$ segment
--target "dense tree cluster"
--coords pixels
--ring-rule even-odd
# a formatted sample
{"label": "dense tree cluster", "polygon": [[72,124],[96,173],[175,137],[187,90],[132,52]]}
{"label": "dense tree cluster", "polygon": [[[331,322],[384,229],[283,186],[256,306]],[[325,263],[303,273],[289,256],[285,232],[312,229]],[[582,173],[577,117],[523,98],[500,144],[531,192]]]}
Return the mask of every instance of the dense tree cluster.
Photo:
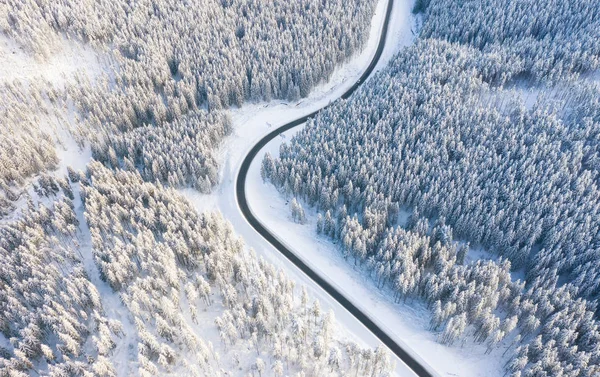
{"label": "dense tree cluster", "polygon": [[[340,337],[332,313],[322,313],[319,302],[310,300],[304,288],[301,293],[283,273],[245,249],[228,224],[217,215],[200,216],[174,192],[161,186],[191,186],[206,193],[217,181],[217,164],[212,151],[232,129],[224,109],[250,100],[299,99],[332,74],[332,70],[364,45],[376,1],[306,0],[292,2],[243,0],[175,2],[155,1],[69,1],[57,3],[11,0],[0,5],[0,30],[40,59],[52,58],[59,39],[66,37],[92,44],[107,65],[107,74],[93,83],[82,77],[59,90],[46,83],[33,83],[24,89],[17,83],[3,86],[1,142],[8,147],[0,151],[0,210],[7,213],[29,183],[42,202],[56,201],[54,213],[41,206],[38,214],[1,229],[2,262],[0,280],[1,309],[0,376],[20,376],[24,374],[113,376],[118,373],[112,349],[121,331],[119,324],[103,317],[99,294],[88,280],[82,259],[117,293],[135,326],[125,335],[135,334],[128,361],[143,376],[170,375],[230,375],[233,370],[260,376],[388,375],[393,368],[385,349],[365,349]],[[58,165],[55,143],[59,143],[50,117],[67,117],[65,128],[78,133],[80,143],[91,141],[94,161],[85,177],[69,169],[70,182],[45,173]],[[79,239],[88,229],[79,230],[70,199],[79,199],[80,191],[94,256],[80,253]],[[221,338],[218,345],[207,340]]]}
{"label": "dense tree cluster", "polygon": [[211,110],[240,104],[245,100],[269,100],[273,98],[296,99],[307,95],[312,87],[330,76],[336,64],[342,62],[361,47],[366,40],[375,2],[333,0],[324,2],[312,0],[288,2],[262,2],[253,0],[209,1],[186,3],[149,0],[132,4],[128,1],[79,2],[75,1],[58,4],[41,3],[33,1],[8,3],[5,9],[6,17],[4,31],[35,51],[43,50],[50,35],[65,32],[108,50],[114,57],[118,66],[110,86],[87,94],[83,102],[94,104],[95,115],[103,124],[107,120],[119,127],[125,127],[130,120],[130,112],[136,112],[135,123],[151,120],[160,121],[160,113],[166,104],[165,117],[176,118],[191,108],[207,105]]}
{"label": "dense tree cluster", "polygon": [[[289,143],[281,145],[279,160],[267,155],[263,161],[262,174],[283,191],[321,210],[316,230],[339,241],[343,253],[371,270],[378,285],[391,287],[399,298],[420,297],[428,302],[433,313],[432,328],[441,331],[440,340],[450,344],[465,333],[494,347],[517,326],[524,347],[529,347],[520,370],[525,376],[556,375],[557,369],[574,376],[597,375],[600,364],[598,328],[592,303],[600,296],[600,268],[597,262],[600,224],[597,178],[600,119],[597,85],[565,85],[560,93],[527,109],[522,102],[510,98],[514,93],[488,85],[497,81],[496,55],[435,40],[422,40],[406,50],[347,101],[338,102],[309,122]],[[504,257],[499,262],[465,263],[469,246],[455,241],[463,239]],[[527,284],[510,281],[510,265],[514,269],[525,268]],[[413,211],[405,229],[397,227],[400,210]]]}
{"label": "dense tree cluster", "polygon": [[139,170],[142,176],[146,181],[163,183],[172,187],[189,186],[193,187],[204,193],[208,193],[217,182],[218,163],[213,155],[213,150],[231,130],[230,120],[221,113],[207,113],[202,110],[165,124],[161,127],[149,125],[126,132],[108,135],[93,147],[93,157],[107,165],[115,168],[122,167],[130,171]]}
{"label": "dense tree cluster", "polygon": [[[376,1],[311,0],[266,2],[254,0],[196,0],[189,2],[156,1],[79,1],[49,2],[11,0],[0,4],[0,31],[40,59],[50,59],[60,47],[60,42],[65,36],[94,46],[100,59],[105,63],[106,74],[92,84],[83,77],[66,85],[70,107],[73,102],[83,120],[72,119],[71,130],[77,132],[80,143],[92,141],[99,160],[107,161],[111,146],[119,159],[125,157],[142,171],[144,178],[174,185],[193,186],[205,192],[215,184],[217,165],[212,154],[229,127],[223,116],[206,114],[215,110],[241,105],[246,100],[297,99],[307,95],[314,86],[330,77],[336,65],[342,63],[362,47],[367,39]],[[0,214],[12,212],[14,199],[20,195],[25,178],[55,168],[57,159],[45,122],[24,110],[51,108],[55,89],[50,84],[31,89],[36,100],[23,102],[14,110],[10,98],[16,95],[2,90],[2,123],[0,139],[4,147],[0,154]],[[135,156],[127,154],[131,150],[141,153]]]}
{"label": "dense tree cluster", "polygon": [[35,210],[32,203],[27,214],[17,221],[0,226],[0,341],[0,376],[28,376],[33,374],[56,376],[114,376],[115,371],[108,359],[121,333],[121,323],[105,318],[99,293],[88,277],[79,253],[78,221],[73,210],[73,203],[67,198],[62,198],[50,208],[42,206]]}
{"label": "dense tree cluster", "polygon": [[532,76],[535,80],[555,82],[560,79],[576,74],[588,72],[600,68],[600,4],[594,0],[549,0],[542,2],[531,0],[508,1],[498,0],[483,1],[477,0],[456,1],[452,0],[419,0],[418,11],[425,10],[425,20],[422,31],[424,37],[441,39],[466,44],[496,55],[509,62],[513,69]]}
{"label": "dense tree cluster", "polygon": [[[175,192],[143,181],[139,174],[119,170],[115,173],[95,161],[89,167],[89,178],[84,181],[83,196],[93,244],[94,257],[102,276],[121,297],[133,317],[139,337],[138,356],[141,376],[170,375],[227,375],[223,368],[238,368],[252,374],[280,376],[298,372],[313,376],[358,374],[362,375],[387,376],[391,369],[389,358],[383,347],[376,350],[362,349],[353,343],[339,340],[334,331],[336,325],[332,313],[323,313],[318,301],[311,302],[305,289],[300,293],[284,273],[245,249],[242,241],[234,235],[231,226],[218,215],[210,214],[201,216]],[[216,330],[221,344],[211,344],[203,336]],[[225,365],[220,361],[231,361],[232,365]]]}
{"label": "dense tree cluster", "polygon": [[[245,99],[294,98],[306,96],[311,87],[331,74],[336,63],[341,62],[362,46],[367,36],[375,2],[329,0],[325,1],[307,0],[288,2],[265,2],[253,0],[197,1],[186,3],[149,0],[133,3],[123,0],[94,2],[69,1],[58,4],[33,1],[10,1],[1,8],[3,16],[2,30],[33,51],[43,54],[53,45],[48,45],[53,36],[62,32],[113,50],[119,60],[119,82],[128,87],[137,89],[149,85],[161,91],[168,81],[175,80],[180,97],[190,94],[201,103],[208,102],[210,107],[238,105]],[[128,96],[132,92],[124,89],[122,95]]]}
{"label": "dense tree cluster", "polygon": [[26,93],[20,85],[0,85],[0,97],[2,101],[0,105],[0,163],[0,218],[11,212],[14,208],[13,202],[20,197],[29,178],[48,170],[56,168],[58,161],[55,149],[54,139],[47,129],[40,127],[39,111],[31,111],[31,107],[45,108],[40,104],[44,101],[39,96]]}

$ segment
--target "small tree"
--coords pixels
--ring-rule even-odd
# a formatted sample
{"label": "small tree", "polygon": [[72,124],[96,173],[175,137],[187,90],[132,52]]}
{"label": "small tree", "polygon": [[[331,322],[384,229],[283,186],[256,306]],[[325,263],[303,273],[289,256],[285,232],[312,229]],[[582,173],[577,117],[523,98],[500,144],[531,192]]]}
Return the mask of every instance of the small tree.
{"label": "small tree", "polygon": [[300,203],[294,198],[293,198],[291,202],[290,209],[291,209],[292,219],[297,223],[302,224],[306,223],[306,217],[305,212]]}
{"label": "small tree", "polygon": [[262,373],[264,372],[265,368],[265,363],[261,358],[257,358],[255,364],[256,369],[258,372],[260,377],[262,377]]}

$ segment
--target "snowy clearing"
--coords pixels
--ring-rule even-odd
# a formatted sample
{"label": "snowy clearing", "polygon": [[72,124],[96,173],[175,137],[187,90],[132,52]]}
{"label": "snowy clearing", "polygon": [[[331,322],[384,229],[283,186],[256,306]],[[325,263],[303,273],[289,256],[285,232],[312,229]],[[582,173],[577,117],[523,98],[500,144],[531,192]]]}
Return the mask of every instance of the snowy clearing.
{"label": "snowy clearing", "polygon": [[75,212],[79,221],[81,240],[80,238],[79,252],[82,257],[84,266],[91,282],[96,288],[100,294],[100,298],[106,315],[109,319],[118,320],[122,325],[123,331],[123,335],[119,340],[113,353],[110,357],[121,375],[132,375],[138,366],[131,360],[137,353],[137,331],[134,324],[131,322],[129,312],[123,303],[117,292],[113,291],[109,284],[101,279],[100,275],[100,271],[94,260],[92,249],[92,241],[89,228],[85,220],[84,211],[84,206],[81,199],[81,186],[78,184],[74,186],[75,201],[74,199]]}
{"label": "snowy clearing", "polygon": [[61,87],[68,81],[72,81],[78,73],[82,73],[92,81],[101,74],[104,70],[100,55],[90,47],[82,45],[74,41],[66,39],[61,39],[60,48],[46,61],[42,61],[27,53],[12,39],[4,34],[0,33],[0,82],[10,82],[18,80],[29,83],[39,80],[46,80],[52,84]]}

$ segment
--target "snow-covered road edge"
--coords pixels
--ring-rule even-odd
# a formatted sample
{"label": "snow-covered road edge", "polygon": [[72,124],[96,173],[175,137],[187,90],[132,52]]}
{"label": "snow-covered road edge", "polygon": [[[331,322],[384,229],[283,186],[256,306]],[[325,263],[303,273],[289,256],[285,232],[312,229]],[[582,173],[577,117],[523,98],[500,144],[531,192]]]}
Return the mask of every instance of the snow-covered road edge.
{"label": "snow-covered road edge", "polygon": [[[278,156],[279,146],[302,127],[298,127],[283,134],[269,143],[254,160],[249,171],[246,185],[247,199],[253,213],[265,227],[315,271],[348,298],[400,344],[431,370],[442,376],[482,377],[503,375],[501,351],[497,350],[490,355],[485,354],[485,348],[468,343],[463,348],[447,347],[437,342],[434,334],[428,331],[429,312],[421,303],[395,304],[389,295],[378,290],[363,271],[354,269],[341,256],[332,242],[317,236],[314,230],[316,213],[308,209],[309,224],[301,225],[293,223],[285,200],[272,185],[264,184],[260,177],[260,163],[265,152],[269,151],[274,156]],[[413,32],[416,28],[415,21],[411,13],[412,2],[398,2],[395,6],[390,26],[389,42],[376,69],[384,68],[399,49],[412,43],[414,39]],[[277,108],[273,108],[246,115],[244,106],[240,112],[244,117],[234,118],[235,127],[248,127],[261,136],[252,135],[256,141],[280,124],[284,124],[285,120],[276,117]],[[228,186],[227,190],[233,190],[233,185],[241,160],[233,162],[230,155],[222,173],[224,179],[230,177],[231,181],[221,183]],[[351,331],[357,328],[356,321],[347,320],[341,321]],[[225,206],[223,202],[207,203],[224,212]],[[241,153],[243,157],[255,143],[249,141]],[[268,125],[266,130],[257,129],[261,119]],[[285,119],[291,120],[302,115],[291,116],[283,110]],[[267,254],[278,253],[274,248],[269,247],[264,250]],[[226,212],[226,216],[232,221],[239,216]],[[235,230],[244,229],[249,225],[238,223]],[[330,93],[336,92],[338,84],[334,84]],[[308,102],[319,102],[318,98],[314,99],[308,98]],[[244,234],[245,239],[254,236]],[[218,193],[216,197],[221,198],[223,193]],[[398,369],[397,374],[405,375]],[[311,111],[318,106],[310,106]]]}

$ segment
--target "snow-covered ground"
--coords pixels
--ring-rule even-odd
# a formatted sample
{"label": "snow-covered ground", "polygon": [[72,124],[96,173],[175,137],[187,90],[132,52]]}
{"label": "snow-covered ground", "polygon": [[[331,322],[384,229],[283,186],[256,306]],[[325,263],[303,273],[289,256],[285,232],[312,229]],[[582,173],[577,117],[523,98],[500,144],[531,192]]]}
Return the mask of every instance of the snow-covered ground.
{"label": "snow-covered ground", "polygon": [[[264,226],[308,265],[326,279],[347,297],[399,343],[407,345],[414,355],[441,376],[480,377],[503,376],[507,354],[503,355],[506,348],[511,346],[514,337],[508,338],[490,354],[486,354],[486,346],[474,344],[469,338],[463,345],[448,347],[436,342],[436,335],[429,330],[430,313],[422,303],[417,301],[409,301],[405,303],[394,303],[392,293],[379,290],[373,280],[360,268],[354,268],[351,262],[345,261],[338,248],[330,239],[316,235],[316,211],[304,206],[308,223],[301,225],[292,220],[289,204],[290,198],[285,198],[273,185],[263,182],[260,176],[260,168],[263,157],[267,151],[274,157],[278,157],[280,145],[304,127],[300,126],[282,134],[279,138],[274,139],[258,153],[249,170],[246,189],[248,202],[254,214]],[[507,98],[519,98],[528,110],[532,109],[537,101],[545,99],[559,98],[564,88],[527,87],[520,85],[507,90],[506,94]],[[466,261],[473,262],[480,260],[496,260],[497,256],[478,246],[470,249]],[[600,82],[600,72],[585,78],[587,83]],[[520,270],[512,273],[513,280],[524,279],[524,272]],[[399,222],[405,222],[409,212],[401,211]]]}
{"label": "snow-covered ground", "polygon": [[[219,183],[212,194],[204,195],[192,189],[181,190],[189,199],[193,200],[199,211],[220,210],[229,220],[231,216],[243,219],[235,201],[234,183],[242,160],[254,144],[273,129],[312,112],[340,97],[356,80],[368,66],[376,50],[388,0],[379,0],[373,20],[368,43],[364,51],[336,70],[329,81],[314,88],[308,97],[293,103],[277,100],[268,103],[246,104],[239,108],[230,110],[234,128],[233,134],[226,139],[219,151],[220,170],[219,175]],[[392,57],[403,47],[410,45],[415,37],[412,31],[416,27],[411,11],[414,0],[395,0],[389,27],[387,43],[375,71],[385,67]]]}
{"label": "snow-covered ground", "polygon": [[86,165],[91,161],[92,155],[90,144],[87,144],[81,148],[77,143],[70,131],[72,125],[76,124],[75,120],[76,112],[74,105],[70,105],[69,107],[63,110],[65,121],[69,124],[63,124],[59,121],[56,122],[55,132],[55,136],[57,140],[56,152],[59,159],[59,164],[58,168],[55,172],[55,176],[64,176],[67,172],[67,166],[77,171],[86,169]]}
{"label": "snow-covered ground", "polygon": [[[472,377],[502,375],[502,362],[498,351],[485,356],[485,349],[468,343],[462,348],[449,348],[436,342],[435,335],[428,331],[429,314],[421,304],[412,302],[400,305],[394,304],[390,298],[381,292],[359,271],[355,270],[341,258],[335,247],[330,241],[316,237],[314,230],[314,213],[309,213],[310,224],[300,225],[293,223],[285,200],[274,187],[263,183],[259,173],[260,162],[266,150],[277,156],[280,144],[296,132],[298,128],[286,133],[272,141],[256,158],[249,172],[247,191],[249,203],[255,215],[311,266],[344,293],[401,344],[407,345],[414,355],[439,375]],[[237,233],[244,237],[246,243],[273,263],[286,269],[291,277],[304,284],[326,305],[334,309],[338,321],[345,325],[350,337],[365,344],[376,345],[378,342],[371,333],[264,240],[250,226],[239,211],[235,194],[235,182],[242,160],[253,145],[272,129],[317,109],[338,97],[348,88],[367,66],[377,46],[377,36],[381,27],[385,10],[385,1],[381,0],[374,19],[368,46],[365,51],[337,71],[329,82],[314,89],[309,97],[293,104],[276,101],[266,104],[250,104],[232,111],[235,132],[226,141],[220,151],[221,168],[219,184],[212,195],[204,195],[190,189],[181,191],[200,211],[219,210],[232,223]],[[413,1],[396,0],[391,21],[387,44],[376,70],[386,66],[390,59],[402,48],[411,44],[415,37],[417,24],[411,12]],[[396,358],[397,374],[401,376],[414,375]]]}
{"label": "snow-covered ground", "polygon": [[79,222],[79,252],[82,257],[85,269],[91,281],[99,292],[102,306],[105,311],[105,315],[108,319],[120,321],[124,333],[118,341],[111,357],[114,365],[120,375],[133,375],[138,366],[130,360],[134,360],[138,355],[136,330],[135,326],[131,320],[129,313],[118,294],[109,286],[109,284],[101,279],[99,267],[94,261],[92,250],[92,241],[90,231],[84,216],[84,207],[81,199],[80,190],[80,185],[74,185],[74,191],[75,199],[73,202],[76,215]]}
{"label": "snow-covered ground", "polygon": [[[379,0],[373,21],[369,39],[364,51],[336,70],[332,78],[314,89],[309,97],[294,103],[275,101],[269,103],[249,104],[230,111],[234,125],[234,132],[220,148],[219,157],[221,163],[220,182],[211,195],[203,195],[192,189],[180,190],[194,205],[199,212],[215,210],[221,212],[233,225],[237,233],[244,238],[246,244],[273,264],[286,270],[289,277],[308,288],[310,296],[320,300],[324,310],[333,309],[337,320],[347,333],[338,335],[363,345],[376,346],[380,344],[376,337],[349,313],[258,235],[245,220],[238,208],[235,193],[235,179],[244,156],[255,143],[272,129],[324,106],[337,98],[350,87],[366,68],[376,50],[388,0]],[[0,37],[0,65],[14,67],[14,61],[25,61],[24,66],[8,73],[0,70],[0,78],[31,80],[35,78],[45,78],[59,86],[76,73],[75,67],[84,67],[84,72],[93,79],[102,69],[97,56],[88,55],[88,49],[75,45],[66,45],[62,53],[42,64],[22,52],[6,37]],[[416,25],[411,12],[414,0],[395,0],[387,43],[376,70],[383,68],[397,51],[413,42]],[[69,165],[79,169],[85,166],[91,159],[89,148],[80,151],[73,140],[65,137],[63,148],[59,147],[60,173]],[[128,325],[119,305],[109,309],[114,298],[108,293],[106,305],[109,317],[120,318],[127,330]],[[397,376],[410,376],[415,375],[395,357]],[[96,286],[105,294],[101,283],[94,279],[95,272],[90,264],[90,255],[86,255],[86,266]],[[129,339],[123,342],[126,346],[119,350],[117,358],[122,359],[129,351]],[[280,200],[279,196],[270,192],[264,199]],[[257,189],[267,193],[268,187],[262,186]],[[461,361],[459,359],[449,359],[448,363]],[[219,340],[206,339],[216,344]],[[15,56],[6,56],[8,52]],[[424,334],[414,334],[420,337]]]}
{"label": "snow-covered ground", "polygon": [[61,87],[66,81],[73,80],[77,73],[83,73],[92,81],[104,71],[100,55],[90,47],[82,45],[72,40],[62,39],[54,52],[46,61],[42,61],[26,52],[12,39],[4,34],[0,33],[0,82],[11,82],[16,79],[27,83],[37,80],[46,80],[55,85]]}
{"label": "snow-covered ground", "polygon": [[[102,76],[110,72],[109,66],[113,62],[104,54],[99,52],[88,45],[64,38],[58,39],[49,57],[43,60],[28,53],[10,37],[0,32],[0,85],[20,82],[26,90],[31,86],[48,84],[53,87],[60,90],[64,89],[66,83],[74,83],[79,79],[89,80],[93,84]],[[83,170],[91,159],[91,150],[89,145],[82,148],[77,144],[71,132],[73,124],[75,124],[76,110],[72,102],[64,107],[60,107],[46,99],[45,103],[46,107],[39,109],[28,109],[42,131],[54,138],[56,143],[56,152],[59,159],[59,165],[55,171],[49,173],[57,178],[65,177],[68,165],[77,170]],[[19,217],[27,199],[25,195],[14,203],[15,209],[12,214],[3,217],[0,222],[9,222]],[[52,202],[52,198],[39,198],[30,186],[27,191],[35,203],[39,202],[48,205]],[[27,178],[24,188],[38,177]]]}
{"label": "snow-covered ground", "polygon": [[[51,111],[46,112],[42,111],[36,114],[38,122],[40,122],[40,128],[46,131],[54,137],[56,152],[59,162],[57,167],[54,171],[48,172],[53,177],[59,179],[67,176],[69,166],[77,171],[85,170],[87,164],[91,161],[92,155],[91,148],[89,144],[82,147],[78,145],[70,130],[71,126],[75,124],[76,111],[73,104],[71,104],[65,108],[54,107]],[[28,198],[32,199],[34,203],[40,203],[46,206],[50,206],[55,198],[39,197],[35,192],[31,184],[39,177],[35,176],[25,180],[26,184],[22,185],[26,188],[27,195],[21,195],[19,199],[14,202],[15,209],[9,214],[0,219],[0,224],[11,222],[19,218],[22,214],[22,209],[26,206]],[[48,110],[52,105],[48,102]]]}
{"label": "snow-covered ground", "polygon": [[[249,173],[248,191],[250,205],[258,218],[309,264],[332,283],[400,343],[404,345],[441,376],[477,377],[502,375],[501,348],[486,356],[484,348],[467,343],[462,347],[448,348],[436,342],[435,335],[428,331],[429,314],[420,303],[394,304],[388,295],[380,292],[363,272],[354,269],[343,259],[330,241],[316,236],[314,212],[307,210],[309,224],[301,225],[293,223],[285,200],[274,187],[261,182],[259,171],[260,162],[266,149],[276,156],[280,144],[292,135],[297,129],[291,131],[272,141],[257,157]],[[215,210],[221,212],[247,244],[272,263],[286,270],[289,277],[308,287],[310,296],[320,300],[324,310],[333,309],[337,320],[346,333],[338,335],[354,340],[363,345],[378,346],[378,340],[350,314],[255,232],[239,211],[235,194],[235,182],[242,160],[253,145],[274,128],[311,112],[336,99],[354,83],[368,65],[376,49],[388,0],[379,0],[372,24],[369,41],[364,51],[338,69],[329,81],[314,88],[309,97],[293,103],[278,101],[256,104],[247,104],[231,111],[234,127],[233,133],[220,148],[220,182],[211,195],[203,195],[192,189],[180,190],[200,212]],[[90,48],[65,39],[61,48],[44,63],[24,52],[11,38],[0,33],[0,84],[16,79],[26,82],[46,80],[59,87],[81,72],[93,81],[103,72],[103,61],[99,54]],[[125,338],[118,348],[115,357],[119,367],[131,367],[126,360],[132,351],[132,328],[126,316],[126,311],[115,293],[99,279],[98,272],[91,255],[89,231],[83,226],[82,251],[87,272],[101,293],[107,317],[122,320],[125,330]],[[387,43],[376,70],[386,66],[395,53],[414,42],[418,22],[411,12],[415,0],[395,0]],[[58,174],[63,175],[68,165],[82,170],[92,157],[89,147],[81,150],[69,135],[61,135],[62,145],[57,151],[61,160]],[[395,357],[397,365],[396,373],[399,377],[415,375]],[[80,222],[84,224],[79,196],[77,191],[76,209]],[[532,104],[536,95],[532,94],[524,99],[528,106]],[[218,344],[217,335],[213,333],[204,337]],[[0,345],[8,341],[0,335]],[[127,372],[119,370],[119,376]]]}

